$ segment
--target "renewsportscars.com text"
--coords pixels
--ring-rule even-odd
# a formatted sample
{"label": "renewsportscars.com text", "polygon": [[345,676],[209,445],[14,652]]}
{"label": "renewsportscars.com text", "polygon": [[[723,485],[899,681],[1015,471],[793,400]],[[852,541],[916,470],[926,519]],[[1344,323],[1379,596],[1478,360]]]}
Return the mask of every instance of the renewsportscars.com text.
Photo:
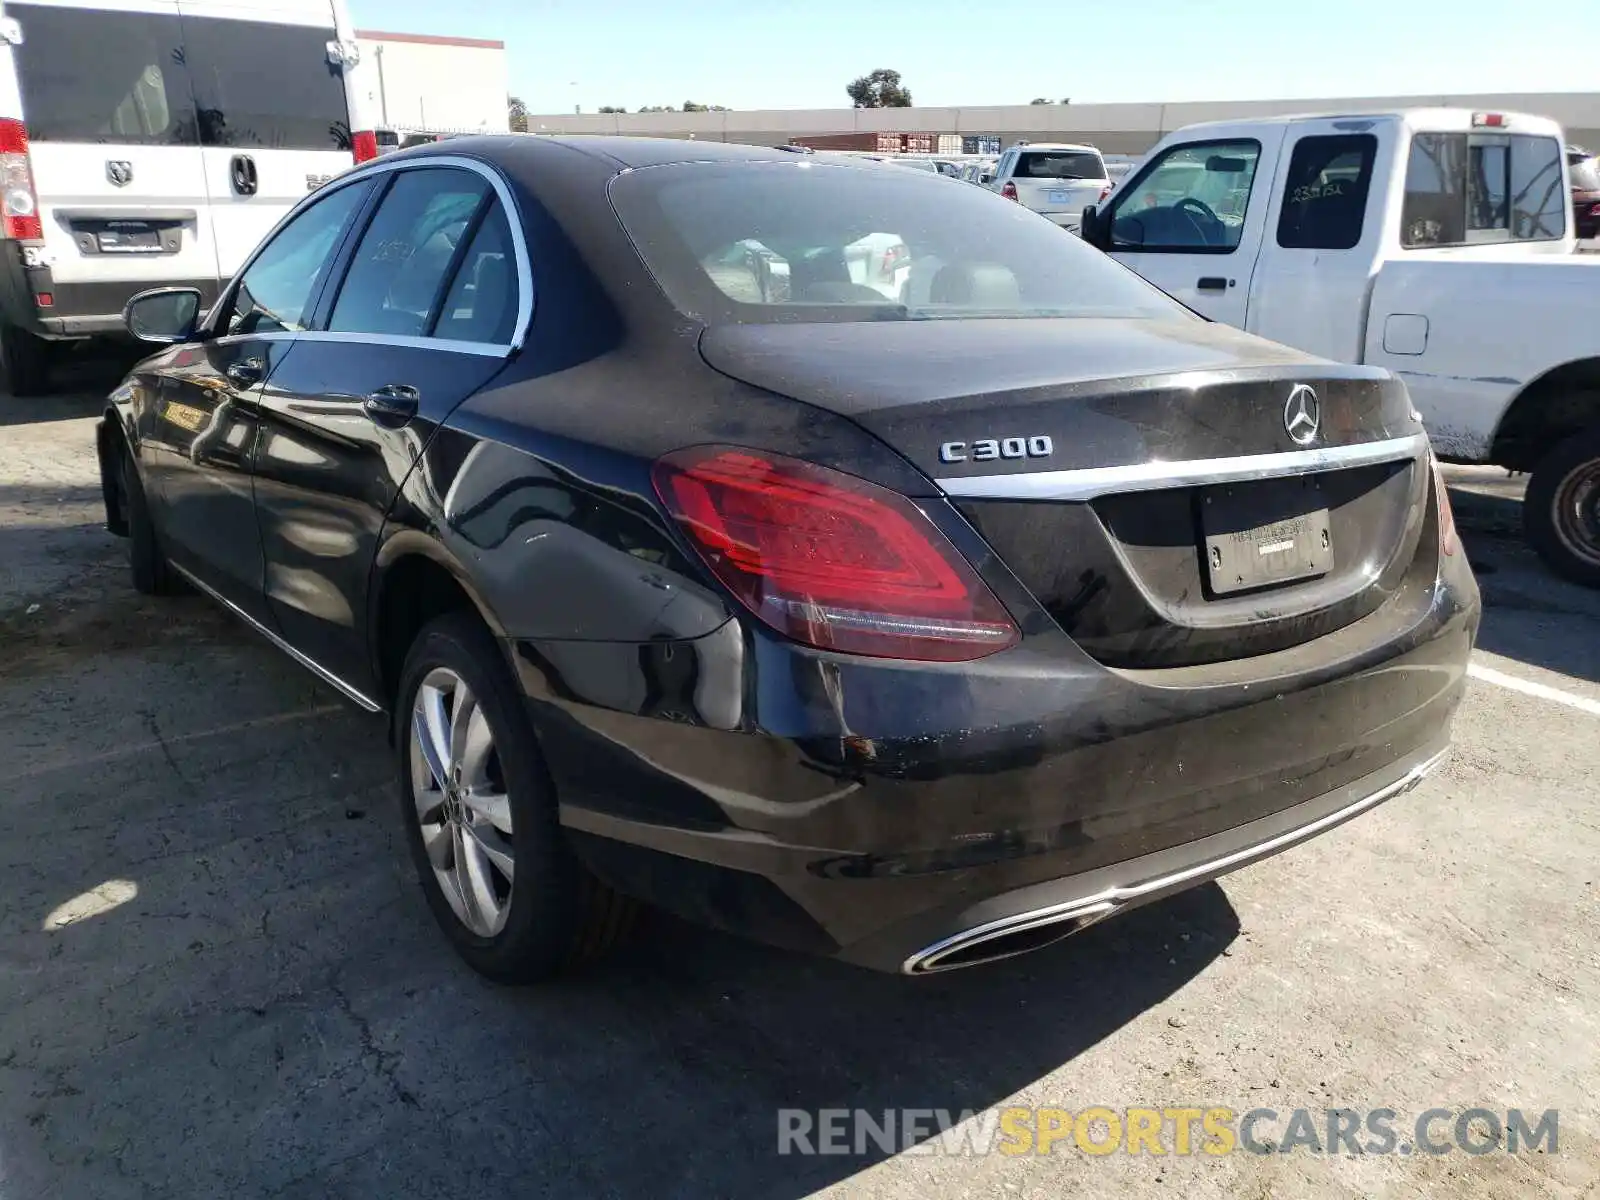
{"label": "renewsportscars.com text", "polygon": [[779,1155],[927,1154],[953,1156],[1083,1154],[1177,1155],[1279,1154],[1350,1155],[1423,1155],[1559,1152],[1559,1112],[1436,1107],[1407,1118],[1390,1108],[1252,1109],[1200,1106],[1109,1108],[1006,1107],[975,1112],[938,1109],[779,1109],[776,1117]]}

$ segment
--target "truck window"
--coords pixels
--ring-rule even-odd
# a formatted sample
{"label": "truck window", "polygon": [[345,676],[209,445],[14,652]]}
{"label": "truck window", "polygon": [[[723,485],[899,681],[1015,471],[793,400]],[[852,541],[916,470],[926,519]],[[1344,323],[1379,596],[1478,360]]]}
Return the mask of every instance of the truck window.
{"label": "truck window", "polygon": [[1278,224],[1277,243],[1284,248],[1349,249],[1360,243],[1378,139],[1370,134],[1303,137],[1298,141],[1291,157]]}
{"label": "truck window", "polygon": [[336,37],[334,29],[220,17],[183,17],[186,58],[200,115],[200,138],[204,145],[232,147],[242,151],[275,149],[350,150],[349,120],[342,71],[328,62],[326,45]]}
{"label": "truck window", "polygon": [[1408,159],[1401,233],[1402,245],[1407,248],[1557,239],[1565,235],[1567,202],[1562,181],[1560,144],[1553,138],[1511,134],[1420,133],[1414,136]]}
{"label": "truck window", "polygon": [[174,15],[7,4],[6,12],[21,24],[25,42],[13,52],[29,136],[33,141],[170,145],[195,145],[196,125],[184,60],[179,19]]}
{"label": "truck window", "polygon": [[1113,250],[1231,254],[1239,245],[1261,149],[1257,140],[1191,143],[1171,148],[1156,160],[1113,201],[1112,228]]}

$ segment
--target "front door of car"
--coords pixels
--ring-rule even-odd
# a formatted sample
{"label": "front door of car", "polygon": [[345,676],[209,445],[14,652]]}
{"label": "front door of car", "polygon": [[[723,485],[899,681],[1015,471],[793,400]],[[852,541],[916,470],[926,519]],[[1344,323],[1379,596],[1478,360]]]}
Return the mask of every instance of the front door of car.
{"label": "front door of car", "polygon": [[367,590],[378,537],[397,492],[440,421],[500,371],[524,322],[526,287],[506,210],[488,175],[468,167],[417,165],[382,173],[384,189],[342,268],[342,279],[324,294],[311,330],[301,335],[262,397],[253,471],[257,512],[264,553],[267,604],[281,633],[296,649],[357,690],[369,691],[373,683],[367,638]]}
{"label": "front door of car", "polygon": [[208,587],[258,620],[262,618],[263,558],[257,528],[250,471],[262,398],[279,369],[296,352],[294,337],[313,304],[345,232],[371,188],[368,183],[338,189],[303,211],[265,244],[207,322],[203,337],[175,352],[162,371],[153,442],[148,452],[159,497],[161,534],[170,558]]}
{"label": "front door of car", "polygon": [[1253,136],[1178,143],[1154,158],[1109,200],[1110,251],[1115,258],[1176,298],[1210,318],[1245,328],[1251,279],[1261,247],[1278,145]]}

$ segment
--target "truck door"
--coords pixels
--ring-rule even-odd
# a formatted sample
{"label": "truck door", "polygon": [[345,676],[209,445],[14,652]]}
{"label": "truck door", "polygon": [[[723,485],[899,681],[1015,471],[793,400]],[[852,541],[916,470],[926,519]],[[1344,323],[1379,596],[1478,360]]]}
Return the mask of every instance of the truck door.
{"label": "truck door", "polygon": [[1108,201],[1112,256],[1184,303],[1211,318],[1243,328],[1246,322],[1251,279],[1262,243],[1282,128],[1253,126],[1248,133],[1175,143],[1158,153]]}
{"label": "truck door", "polygon": [[182,17],[185,59],[199,113],[198,129],[211,208],[218,274],[226,282],[285,214],[308,193],[352,165],[352,137],[343,68],[329,60],[328,44],[338,39],[333,5],[327,0],[177,0]]}
{"label": "truck door", "polygon": [[1336,361],[1363,361],[1369,287],[1381,260],[1385,228],[1380,214],[1392,175],[1394,124],[1375,120],[1345,119],[1299,122],[1291,126],[1283,152],[1288,166],[1278,176],[1277,194],[1267,215],[1266,245],[1256,265],[1248,323],[1251,332]]}

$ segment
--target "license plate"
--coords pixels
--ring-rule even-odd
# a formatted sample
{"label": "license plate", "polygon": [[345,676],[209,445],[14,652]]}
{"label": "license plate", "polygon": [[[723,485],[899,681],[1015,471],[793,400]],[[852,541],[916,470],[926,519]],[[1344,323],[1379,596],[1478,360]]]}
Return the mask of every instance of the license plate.
{"label": "license plate", "polygon": [[162,249],[160,230],[152,228],[135,228],[103,230],[97,234],[98,249],[104,253],[160,253]]}
{"label": "license plate", "polygon": [[1048,202],[1054,204],[1067,204],[1070,200],[1070,192],[1062,190],[1053,190],[1048,192]]}
{"label": "license plate", "polygon": [[1263,492],[1259,487],[1245,490],[1218,488],[1203,492],[1202,527],[1209,584],[1213,594],[1225,595],[1326,574],[1334,566],[1330,515],[1314,482],[1306,479],[1303,487],[1290,491]]}

